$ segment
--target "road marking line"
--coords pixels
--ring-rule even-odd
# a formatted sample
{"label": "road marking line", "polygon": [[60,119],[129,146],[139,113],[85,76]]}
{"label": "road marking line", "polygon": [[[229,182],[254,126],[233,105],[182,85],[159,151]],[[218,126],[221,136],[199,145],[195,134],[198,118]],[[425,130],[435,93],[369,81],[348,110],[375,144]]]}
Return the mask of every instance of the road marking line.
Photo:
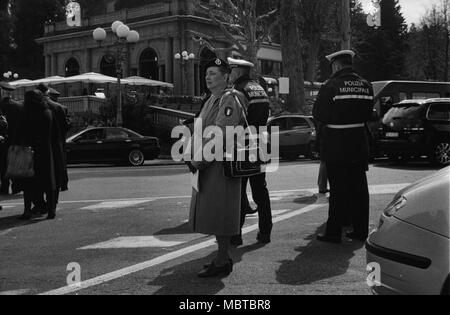
{"label": "road marking line", "polygon": [[[93,203],[108,202],[131,201],[140,201],[152,199],[155,201],[161,200],[182,199],[187,199],[193,197],[190,195],[185,195],[183,196],[174,196],[156,197],[134,198],[112,199],[90,200],[66,201],[61,201],[60,204],[74,204]],[[395,194],[402,189],[410,185],[410,184],[404,183],[400,184],[374,185],[369,187],[371,195]],[[304,189],[275,191],[270,193],[271,198],[273,195],[276,199],[280,194],[286,194],[291,193],[292,196],[296,194],[301,192],[305,193],[318,194],[318,189],[316,188]],[[8,207],[23,205],[23,203],[9,203],[3,206],[10,206]]]}
{"label": "road marking line", "polygon": [[[162,264],[210,247],[214,245],[216,241],[214,237],[204,242],[178,250],[148,261],[125,268],[87,280],[75,285],[68,286],[54,290],[39,294],[40,295],[63,295],[76,292],[108,282],[145,270]],[[276,223],[307,213],[325,206],[325,204],[314,204],[301,209],[278,217],[273,220]],[[244,228],[242,232],[244,235],[259,229],[258,224]]]}
{"label": "road marking line", "polygon": [[0,296],[13,296],[24,295],[31,291],[29,290],[31,289],[24,289],[20,290],[16,290],[0,292]]}
{"label": "road marking line", "polygon": [[152,198],[154,199],[140,200],[116,201],[103,202],[93,205],[81,208],[80,210],[105,210],[112,209],[127,208],[154,201],[157,199]]}
{"label": "road marking line", "polygon": [[78,249],[80,250],[105,249],[127,249],[150,248],[165,248],[174,247],[182,244],[186,242],[181,242],[171,241],[173,242],[166,241],[162,241],[157,238],[153,236],[141,236],[137,237],[121,237],[117,238],[104,242],[80,248]]}

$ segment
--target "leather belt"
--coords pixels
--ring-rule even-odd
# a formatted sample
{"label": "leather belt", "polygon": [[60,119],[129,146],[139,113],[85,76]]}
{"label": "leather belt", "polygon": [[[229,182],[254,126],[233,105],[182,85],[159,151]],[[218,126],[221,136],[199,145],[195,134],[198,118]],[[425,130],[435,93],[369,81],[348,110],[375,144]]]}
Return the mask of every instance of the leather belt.
{"label": "leather belt", "polygon": [[326,128],[335,129],[350,129],[361,128],[365,127],[365,124],[357,124],[339,125],[334,125],[330,124],[326,126],[328,127]]}

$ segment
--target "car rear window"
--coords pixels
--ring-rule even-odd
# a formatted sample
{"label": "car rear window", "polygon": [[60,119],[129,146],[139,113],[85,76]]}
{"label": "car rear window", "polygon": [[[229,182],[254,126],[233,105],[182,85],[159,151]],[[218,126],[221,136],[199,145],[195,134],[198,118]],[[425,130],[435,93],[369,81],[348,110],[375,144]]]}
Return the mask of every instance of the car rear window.
{"label": "car rear window", "polygon": [[450,103],[443,103],[439,104],[432,104],[429,109],[427,117],[430,120],[446,121],[450,121]]}

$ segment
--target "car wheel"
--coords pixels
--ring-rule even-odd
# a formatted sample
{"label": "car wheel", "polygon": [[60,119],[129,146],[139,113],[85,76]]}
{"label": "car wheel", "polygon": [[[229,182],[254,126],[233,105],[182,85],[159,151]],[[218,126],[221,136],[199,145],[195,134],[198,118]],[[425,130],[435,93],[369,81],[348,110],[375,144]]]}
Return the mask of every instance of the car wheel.
{"label": "car wheel", "polygon": [[145,160],[145,158],[143,152],[137,149],[136,149],[132,151],[131,151],[128,156],[128,160],[131,166],[141,166],[144,164]]}
{"label": "car wheel", "polygon": [[443,140],[443,139],[439,141],[433,146],[432,155],[432,161],[436,164],[443,167],[450,165],[450,144],[448,140]]}

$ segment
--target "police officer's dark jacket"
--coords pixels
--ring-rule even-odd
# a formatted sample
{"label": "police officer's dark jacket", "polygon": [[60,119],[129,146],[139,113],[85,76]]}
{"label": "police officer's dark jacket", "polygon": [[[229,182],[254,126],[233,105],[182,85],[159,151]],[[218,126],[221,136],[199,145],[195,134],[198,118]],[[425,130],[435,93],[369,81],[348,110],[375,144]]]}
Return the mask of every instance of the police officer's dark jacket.
{"label": "police officer's dark jacket", "polygon": [[322,135],[323,146],[321,151],[322,159],[329,163],[347,164],[348,163],[359,163],[368,164],[369,147],[365,124],[371,119],[374,105],[373,89],[371,84],[354,72],[353,68],[346,68],[337,72],[322,86],[315,104],[313,112],[314,118],[323,126]]}
{"label": "police officer's dark jacket", "polygon": [[270,103],[267,94],[264,89],[259,83],[252,79],[247,74],[235,80],[233,88],[243,93],[248,101],[248,109],[247,118],[250,126],[260,127],[262,126],[266,126],[269,117],[270,109]]}

